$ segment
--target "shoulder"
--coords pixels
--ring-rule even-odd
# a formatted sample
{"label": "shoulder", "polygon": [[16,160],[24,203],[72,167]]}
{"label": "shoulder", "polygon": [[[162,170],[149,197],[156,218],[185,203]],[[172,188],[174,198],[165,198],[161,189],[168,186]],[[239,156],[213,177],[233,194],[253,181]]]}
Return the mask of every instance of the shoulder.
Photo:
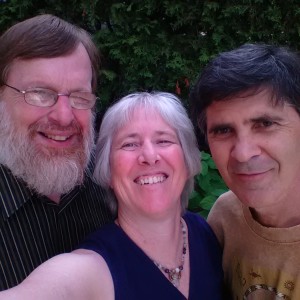
{"label": "shoulder", "polygon": [[239,200],[235,194],[230,190],[226,192],[219,196],[219,197],[216,202],[219,202],[223,200],[223,203],[229,203],[227,202],[234,203],[239,203]]}
{"label": "shoulder", "polygon": [[80,275],[80,277],[88,276],[90,281],[96,279],[96,282],[98,282],[100,278],[105,282],[105,280],[107,284],[107,280],[104,279],[111,279],[110,272],[108,267],[107,264],[102,256],[91,250],[79,249],[74,251],[69,254],[69,259],[76,269],[78,272],[78,266],[79,264],[82,268],[83,266],[83,274]]}
{"label": "shoulder", "polygon": [[200,228],[204,228],[208,226],[206,220],[202,217],[199,214],[187,211],[184,215],[183,217],[187,224],[189,225],[196,226]]}
{"label": "shoulder", "polygon": [[216,201],[211,210],[208,216],[207,220],[209,224],[212,228],[218,238],[218,239],[222,246],[224,243],[224,236],[226,231],[231,230],[243,219],[243,212],[242,205],[240,201],[237,197],[232,191],[228,191],[220,196]]}
{"label": "shoulder", "polygon": [[104,225],[104,226],[88,235],[80,244],[78,248],[83,249],[92,250],[96,252],[102,256],[106,259],[112,256],[114,252],[119,250],[121,242],[123,238],[123,234],[119,227],[115,223],[111,222],[111,223]]}
{"label": "shoulder", "polygon": [[188,228],[190,237],[196,236],[198,240],[199,239],[202,238],[202,239],[209,240],[213,241],[214,244],[216,236],[215,235],[210,226],[204,218],[197,214],[195,213],[187,212],[184,216],[184,220],[186,221]]}
{"label": "shoulder", "polygon": [[228,191],[220,196],[216,201],[211,210],[208,216],[208,223],[209,221],[209,224],[213,217],[214,218],[221,218],[225,216],[225,214],[229,214],[234,213],[241,210],[242,206],[240,201],[237,197],[232,191]]}
{"label": "shoulder", "polygon": [[[222,250],[215,234],[209,225],[204,218],[197,214],[188,212],[184,217],[188,227],[188,233],[190,249],[191,256],[193,256],[193,260],[196,261],[194,255],[201,256],[200,260],[205,259],[205,264],[211,268],[217,268],[214,270],[220,270],[222,255]],[[200,263],[203,265],[204,262]]]}

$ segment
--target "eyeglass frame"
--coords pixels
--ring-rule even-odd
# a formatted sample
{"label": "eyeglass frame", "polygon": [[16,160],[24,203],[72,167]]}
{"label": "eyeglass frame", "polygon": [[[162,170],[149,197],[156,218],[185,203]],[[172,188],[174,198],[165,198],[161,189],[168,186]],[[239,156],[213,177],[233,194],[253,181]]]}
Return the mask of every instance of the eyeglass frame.
{"label": "eyeglass frame", "polygon": [[[67,96],[69,99],[72,94],[77,93],[78,92],[73,92],[69,94],[62,93],[58,93],[50,89],[42,88],[33,88],[29,90],[21,90],[6,83],[2,84],[24,95],[24,100],[27,104],[38,107],[50,107],[54,106],[57,102],[59,98],[59,96]],[[27,101],[28,99],[26,101],[26,93],[33,92],[34,92],[34,89],[38,89],[42,91],[48,91],[53,92],[54,100],[55,100],[53,104],[51,105],[36,105]],[[70,101],[71,105],[71,107],[77,109],[82,110],[86,110],[91,109],[95,106],[96,102],[99,98],[95,94],[88,92],[80,92],[82,93],[86,93],[94,96],[95,97],[93,101],[88,101],[92,104],[90,107],[84,108],[79,108],[74,106],[74,101]],[[84,99],[85,98],[79,97],[73,97],[76,98],[80,98]]]}

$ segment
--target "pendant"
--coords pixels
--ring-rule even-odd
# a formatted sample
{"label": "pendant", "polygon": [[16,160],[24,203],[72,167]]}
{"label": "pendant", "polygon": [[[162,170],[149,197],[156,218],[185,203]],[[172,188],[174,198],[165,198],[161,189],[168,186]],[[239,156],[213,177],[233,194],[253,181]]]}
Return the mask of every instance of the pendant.
{"label": "pendant", "polygon": [[181,277],[181,270],[178,269],[180,268],[175,268],[177,269],[170,270],[170,272],[168,274],[169,279],[172,284],[176,287],[180,286],[179,285],[179,281]]}

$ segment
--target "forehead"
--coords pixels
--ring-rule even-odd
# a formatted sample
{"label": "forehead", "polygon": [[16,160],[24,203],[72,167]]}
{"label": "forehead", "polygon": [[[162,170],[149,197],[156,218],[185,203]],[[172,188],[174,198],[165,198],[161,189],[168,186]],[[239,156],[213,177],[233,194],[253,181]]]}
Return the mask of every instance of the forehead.
{"label": "forehead", "polygon": [[150,107],[137,107],[127,112],[127,116],[123,116],[123,120],[120,120],[119,124],[116,130],[116,133],[118,136],[133,132],[141,134],[151,131],[175,131],[169,123],[162,117],[160,113],[156,108]]}
{"label": "forehead", "polygon": [[134,121],[135,120],[145,120],[149,121],[150,120],[157,119],[161,120],[165,122],[165,121],[161,115],[157,108],[153,107],[142,106],[138,106],[134,108],[133,109],[130,113],[129,118]]}
{"label": "forehead", "polygon": [[124,127],[125,126],[131,125],[132,123],[137,122],[146,123],[155,120],[167,123],[158,110],[154,107],[151,107],[138,106],[127,109],[122,115],[121,114],[118,124],[118,129],[120,129]]}
{"label": "forehead", "polygon": [[47,84],[60,88],[71,88],[80,86],[90,85],[92,78],[92,72],[91,63],[88,54],[83,45],[79,44],[71,53],[65,55],[47,58],[46,57],[25,59],[16,58],[10,65],[7,74],[7,81],[12,85],[17,85],[19,88],[24,89],[29,87],[38,86],[42,87]]}
{"label": "forehead", "polygon": [[237,96],[227,100],[213,102],[206,110],[207,124],[214,122],[223,122],[221,121],[232,122],[242,119],[246,120],[252,118],[265,115],[274,114],[284,114],[290,111],[290,110],[296,112],[287,102],[276,104],[272,99],[272,93],[268,90],[264,90],[252,95],[246,94]]}

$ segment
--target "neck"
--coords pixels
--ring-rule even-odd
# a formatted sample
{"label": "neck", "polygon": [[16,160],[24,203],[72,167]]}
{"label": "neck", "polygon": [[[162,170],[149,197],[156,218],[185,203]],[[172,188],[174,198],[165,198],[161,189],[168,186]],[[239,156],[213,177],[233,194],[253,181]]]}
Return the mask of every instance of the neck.
{"label": "neck", "polygon": [[119,216],[118,222],[120,226],[126,233],[145,253],[152,260],[168,268],[174,268],[181,264],[183,241],[182,229],[180,223],[180,216],[169,220],[164,220],[160,221],[156,220],[152,220],[148,222],[145,220],[139,222],[136,220],[128,220]]}
{"label": "neck", "polygon": [[185,256],[187,252],[187,231],[186,226],[183,220],[181,220],[180,225],[181,225],[182,235],[182,240],[183,242],[181,254],[181,259],[179,264],[172,268],[169,268],[164,266],[160,263],[152,259],[156,266],[163,272],[167,275],[168,278],[171,283],[176,287],[178,287],[181,278],[185,260]]}
{"label": "neck", "polygon": [[148,219],[127,218],[127,217],[119,214],[118,221],[121,227],[132,240],[150,257],[163,264],[173,265],[178,260],[178,252],[182,245],[182,233],[180,225],[180,214],[174,218],[158,220]]}
{"label": "neck", "polygon": [[252,208],[250,208],[251,213],[253,217],[256,221],[262,225],[267,227],[282,228],[287,228],[295,226],[300,225],[300,219],[299,210],[295,210],[294,208],[295,215],[291,210],[288,214],[286,211],[281,211],[280,215],[275,213],[273,215],[271,211],[261,212],[263,211],[258,211]]}
{"label": "neck", "polygon": [[[153,264],[157,263],[165,268],[172,269],[176,268],[182,265],[183,243],[183,232],[180,223],[180,212],[177,217],[161,220],[147,220],[127,219],[120,215],[117,221],[120,225],[120,226],[126,233],[144,252],[153,262]],[[159,268],[164,276],[173,283],[176,281],[178,285],[177,287],[187,299],[189,291],[189,251],[187,250],[184,259],[184,263],[183,270],[181,271],[179,280],[175,280],[171,281],[169,275],[163,271],[163,269]],[[186,234],[186,241],[188,241],[188,233]],[[187,249],[188,247],[188,242],[187,243]]]}

